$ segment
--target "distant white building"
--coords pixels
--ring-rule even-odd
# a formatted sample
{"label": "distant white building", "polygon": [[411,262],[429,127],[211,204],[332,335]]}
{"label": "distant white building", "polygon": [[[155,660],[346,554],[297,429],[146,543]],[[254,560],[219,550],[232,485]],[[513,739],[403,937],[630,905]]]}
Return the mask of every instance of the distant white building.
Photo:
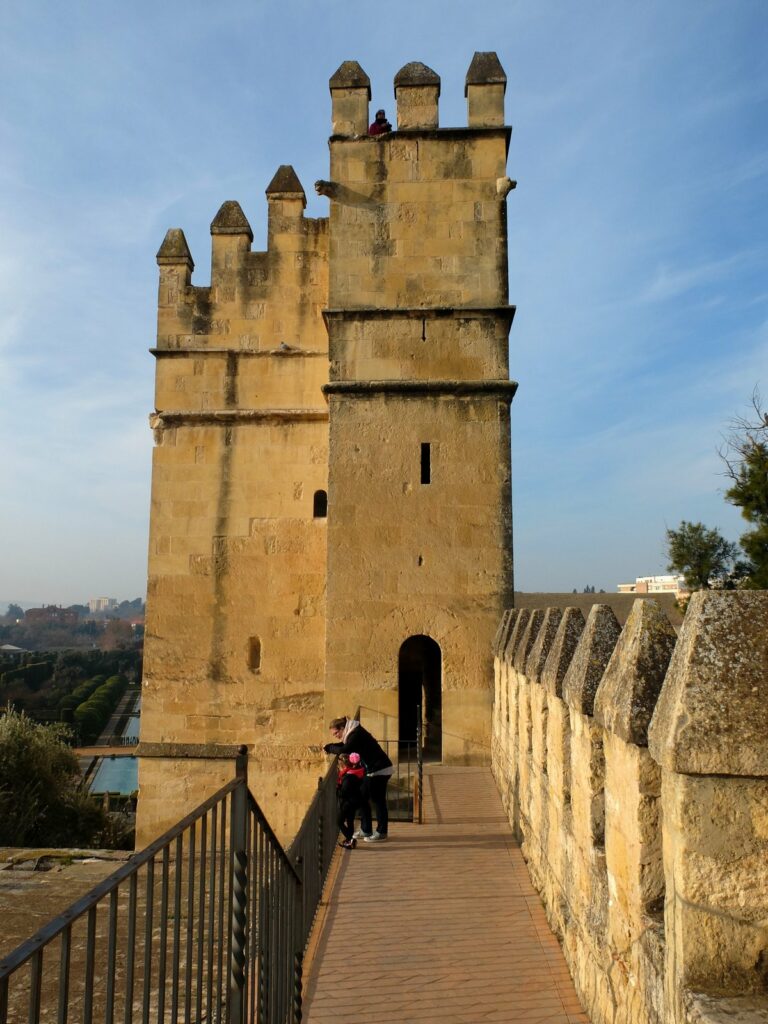
{"label": "distant white building", "polygon": [[689,593],[688,589],[685,584],[684,577],[679,575],[655,575],[636,578],[635,583],[621,583],[617,585],[619,593],[635,593],[639,594],[662,593],[673,593],[677,599]]}
{"label": "distant white building", "polygon": [[97,597],[99,598],[89,599],[88,605],[91,612],[108,611],[114,609],[117,605],[117,599],[106,597]]}
{"label": "distant white building", "polygon": [[21,654],[26,653],[26,649],[10,644],[0,645],[0,653],[6,655],[20,656]]}

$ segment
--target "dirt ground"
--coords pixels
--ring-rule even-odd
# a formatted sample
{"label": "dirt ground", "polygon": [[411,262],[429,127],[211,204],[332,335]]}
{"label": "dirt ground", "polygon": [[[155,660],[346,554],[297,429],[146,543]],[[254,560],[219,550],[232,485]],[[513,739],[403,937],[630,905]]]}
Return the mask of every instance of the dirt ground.
{"label": "dirt ground", "polygon": [[657,601],[667,615],[672,625],[677,628],[682,624],[683,616],[676,606],[674,594],[648,594],[644,595],[611,593],[597,593],[593,594],[577,593],[533,593],[515,592],[515,607],[519,609],[544,609],[548,607],[575,607],[581,610],[586,618],[593,604],[604,604],[610,606],[621,625],[625,623],[634,601],[638,599],[651,599]]}

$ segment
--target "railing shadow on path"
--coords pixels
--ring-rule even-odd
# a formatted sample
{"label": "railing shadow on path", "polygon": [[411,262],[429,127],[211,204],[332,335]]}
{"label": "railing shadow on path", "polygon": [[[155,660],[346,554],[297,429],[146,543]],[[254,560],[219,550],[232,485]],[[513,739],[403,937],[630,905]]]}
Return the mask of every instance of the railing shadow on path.
{"label": "railing shadow on path", "polygon": [[425,773],[425,820],[422,826],[404,823],[391,830],[389,843],[343,854],[343,871],[324,895],[329,908],[314,930],[319,949],[307,971],[304,1010],[307,1024],[339,1024],[366,1016],[380,1024],[511,1022],[527,1020],[569,1024],[586,1022],[557,940],[550,930],[537,891],[532,887],[520,847],[512,832],[488,767],[433,765]]}

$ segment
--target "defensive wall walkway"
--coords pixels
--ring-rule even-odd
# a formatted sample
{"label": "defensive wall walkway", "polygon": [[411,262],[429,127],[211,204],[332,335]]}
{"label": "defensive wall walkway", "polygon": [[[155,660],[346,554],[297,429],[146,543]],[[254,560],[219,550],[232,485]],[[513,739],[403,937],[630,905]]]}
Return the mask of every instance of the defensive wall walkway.
{"label": "defensive wall walkway", "polygon": [[355,851],[339,851],[311,942],[307,968],[304,1009],[304,1024],[351,1024],[362,1020],[377,1024],[477,1024],[496,1021],[511,1024],[575,1024],[590,1021],[581,1009],[559,946],[551,932],[510,827],[489,769],[434,766],[425,770],[424,825],[395,823],[387,844],[360,844]]}

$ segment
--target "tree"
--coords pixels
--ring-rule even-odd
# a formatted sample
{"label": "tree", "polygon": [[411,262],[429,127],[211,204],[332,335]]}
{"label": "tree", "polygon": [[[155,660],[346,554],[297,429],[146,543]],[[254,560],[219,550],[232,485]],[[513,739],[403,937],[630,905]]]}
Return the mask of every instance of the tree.
{"label": "tree", "polygon": [[130,645],[134,640],[133,632],[129,623],[123,620],[117,619],[112,619],[107,622],[100,640],[100,647],[105,651],[110,651],[124,648]]}
{"label": "tree", "polygon": [[107,825],[104,812],[78,785],[78,760],[67,742],[67,730],[61,726],[41,726],[9,706],[0,719],[0,845],[17,846],[85,846],[100,837]]}
{"label": "tree", "polygon": [[15,621],[24,617],[24,612],[21,606],[15,603],[9,603],[6,614],[6,618]]}
{"label": "tree", "polygon": [[722,585],[729,579],[731,569],[737,558],[739,547],[724,538],[717,529],[709,529],[701,523],[693,523],[683,520],[677,530],[670,529],[666,530],[668,563],[667,570],[682,573],[690,590],[710,589],[714,583]]}
{"label": "tree", "polygon": [[720,453],[731,485],[725,494],[726,500],[741,509],[742,515],[754,528],[741,535],[741,545],[749,560],[749,566],[745,567],[746,587],[768,590],[768,412],[764,411],[757,387],[752,394],[752,413],[745,417],[734,417]]}

